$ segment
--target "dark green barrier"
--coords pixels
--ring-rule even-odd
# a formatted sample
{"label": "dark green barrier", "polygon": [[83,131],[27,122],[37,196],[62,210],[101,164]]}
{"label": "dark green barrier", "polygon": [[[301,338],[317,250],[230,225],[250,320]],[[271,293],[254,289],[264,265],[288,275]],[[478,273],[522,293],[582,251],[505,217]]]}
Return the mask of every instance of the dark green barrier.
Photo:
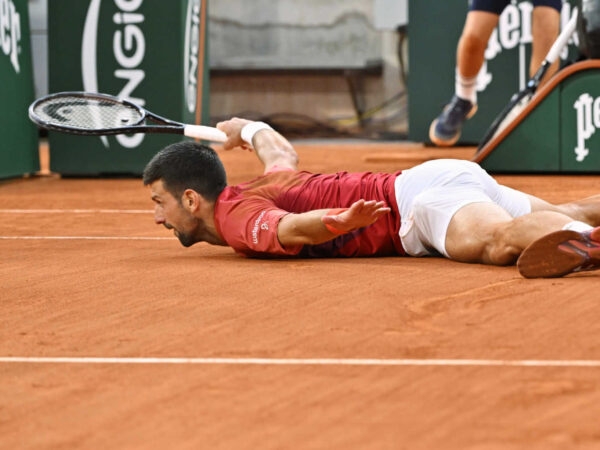
{"label": "dark green barrier", "polygon": [[[409,7],[409,139],[418,142],[429,142],[428,131],[431,123],[450,99],[454,91],[456,49],[468,8],[468,0],[409,0]],[[532,6],[529,1],[522,1],[515,5],[510,5],[502,14],[499,26],[490,40],[486,54],[486,75],[480,78],[480,87],[487,83],[484,91],[478,90],[478,113],[465,124],[459,144],[477,144],[496,116],[508,102],[512,94],[520,89],[520,84],[528,79],[531,34],[530,21]],[[563,8],[562,19],[564,24],[570,16],[571,8],[568,2]],[[571,44],[570,57],[576,57],[576,47]]]}
{"label": "dark green barrier", "polygon": [[[209,84],[207,14],[207,0],[50,0],[48,7],[49,73],[49,92],[86,91],[107,93],[130,100],[163,117],[186,123],[207,124],[209,119]],[[157,134],[102,137],[82,137],[50,132],[51,170],[66,175],[140,175],[147,161],[163,146],[181,140],[182,136]]]}
{"label": "dark green barrier", "polygon": [[600,173],[600,82],[600,60],[594,59],[574,63],[562,71],[540,92],[529,108],[516,118],[513,126],[508,126],[503,136],[499,135],[497,140],[492,140],[474,159],[490,172],[535,173]]}
{"label": "dark green barrier", "polygon": [[561,148],[560,163],[562,171],[569,172],[589,172],[600,173],[600,68],[579,71],[565,81],[562,86],[561,97]]}
{"label": "dark green barrier", "polygon": [[11,177],[39,171],[38,135],[36,127],[29,121],[27,110],[34,97],[28,10],[27,0],[0,0],[0,121],[2,132],[2,145],[0,149],[0,177]]}

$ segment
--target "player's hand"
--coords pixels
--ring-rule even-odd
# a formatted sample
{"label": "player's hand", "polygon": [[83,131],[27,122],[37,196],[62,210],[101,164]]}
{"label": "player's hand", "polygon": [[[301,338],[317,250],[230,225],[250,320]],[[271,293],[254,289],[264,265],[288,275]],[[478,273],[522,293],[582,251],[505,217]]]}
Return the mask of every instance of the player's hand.
{"label": "player's hand", "polygon": [[391,208],[387,207],[385,202],[372,200],[368,201],[361,199],[352,204],[347,210],[334,215],[324,215],[321,219],[322,222],[342,232],[348,232],[370,225],[375,222],[381,217],[390,212]]}
{"label": "player's hand", "polygon": [[252,122],[253,121],[235,117],[229,120],[217,123],[216,127],[227,135],[227,140],[223,144],[223,150],[230,150],[238,147],[252,152],[252,147],[243,140],[241,136],[241,131],[244,126]]}

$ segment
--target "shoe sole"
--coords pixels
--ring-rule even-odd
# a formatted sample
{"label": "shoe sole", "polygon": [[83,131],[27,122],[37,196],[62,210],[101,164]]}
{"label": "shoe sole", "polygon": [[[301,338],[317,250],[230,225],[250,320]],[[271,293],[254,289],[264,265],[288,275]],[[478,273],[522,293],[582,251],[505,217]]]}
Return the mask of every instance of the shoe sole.
{"label": "shoe sole", "polygon": [[600,242],[596,241],[600,236],[600,228],[595,228],[589,237],[575,231],[563,230],[552,233],[541,238],[529,245],[523,252],[517,262],[517,267],[521,275],[526,278],[552,278],[561,277],[575,272],[600,269]]}
{"label": "shoe sole", "polygon": [[[452,146],[457,142],[461,135],[461,129],[453,136],[449,139],[441,139],[435,135],[435,131],[438,121],[437,117],[430,126],[429,131],[429,137],[432,143],[439,147],[448,147]],[[477,105],[474,105],[466,116],[465,121],[473,117],[477,111],[478,107]]]}

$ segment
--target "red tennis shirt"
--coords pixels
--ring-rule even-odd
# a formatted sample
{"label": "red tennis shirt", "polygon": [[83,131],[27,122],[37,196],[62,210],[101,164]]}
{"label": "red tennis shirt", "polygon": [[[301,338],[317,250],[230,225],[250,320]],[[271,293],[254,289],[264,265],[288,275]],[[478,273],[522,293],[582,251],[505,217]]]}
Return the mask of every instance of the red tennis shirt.
{"label": "red tennis shirt", "polygon": [[[215,222],[218,231],[228,245],[240,254],[253,257],[295,256],[302,257],[340,257],[405,255],[398,233],[400,226],[400,216],[395,197],[394,182],[399,173],[353,173],[317,174],[301,171],[282,170],[268,173],[253,180],[236,186],[228,186],[219,196],[215,205]],[[392,210],[371,225],[337,237],[330,241],[316,245],[302,245],[284,248],[277,238],[277,226],[282,217],[290,213],[300,213],[318,209],[346,208],[359,199],[384,201]]]}

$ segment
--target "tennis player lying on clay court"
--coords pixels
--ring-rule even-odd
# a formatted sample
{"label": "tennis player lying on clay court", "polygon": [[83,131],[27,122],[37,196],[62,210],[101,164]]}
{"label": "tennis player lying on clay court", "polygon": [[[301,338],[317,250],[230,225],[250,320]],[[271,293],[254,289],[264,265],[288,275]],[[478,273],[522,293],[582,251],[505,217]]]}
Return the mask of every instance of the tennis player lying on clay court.
{"label": "tennis player lying on clay court", "polygon": [[223,149],[241,148],[254,151],[264,165],[264,174],[243,184],[228,187],[224,168],[216,152],[209,147],[191,141],[172,144],[156,154],[144,169],[143,183],[151,187],[151,197],[155,204],[155,222],[172,230],[185,247],[201,242],[232,247],[237,253],[251,257],[322,257],[415,256],[438,255],[460,262],[505,265],[517,263],[520,273],[529,278],[562,276],[570,273],[600,268],[600,195],[560,205],[553,205],[543,200],[499,184],[475,163],[459,160],[433,160],[396,173],[353,173],[315,174],[298,170],[298,157],[290,142],[264,123],[235,118],[216,125],[228,136]]}

